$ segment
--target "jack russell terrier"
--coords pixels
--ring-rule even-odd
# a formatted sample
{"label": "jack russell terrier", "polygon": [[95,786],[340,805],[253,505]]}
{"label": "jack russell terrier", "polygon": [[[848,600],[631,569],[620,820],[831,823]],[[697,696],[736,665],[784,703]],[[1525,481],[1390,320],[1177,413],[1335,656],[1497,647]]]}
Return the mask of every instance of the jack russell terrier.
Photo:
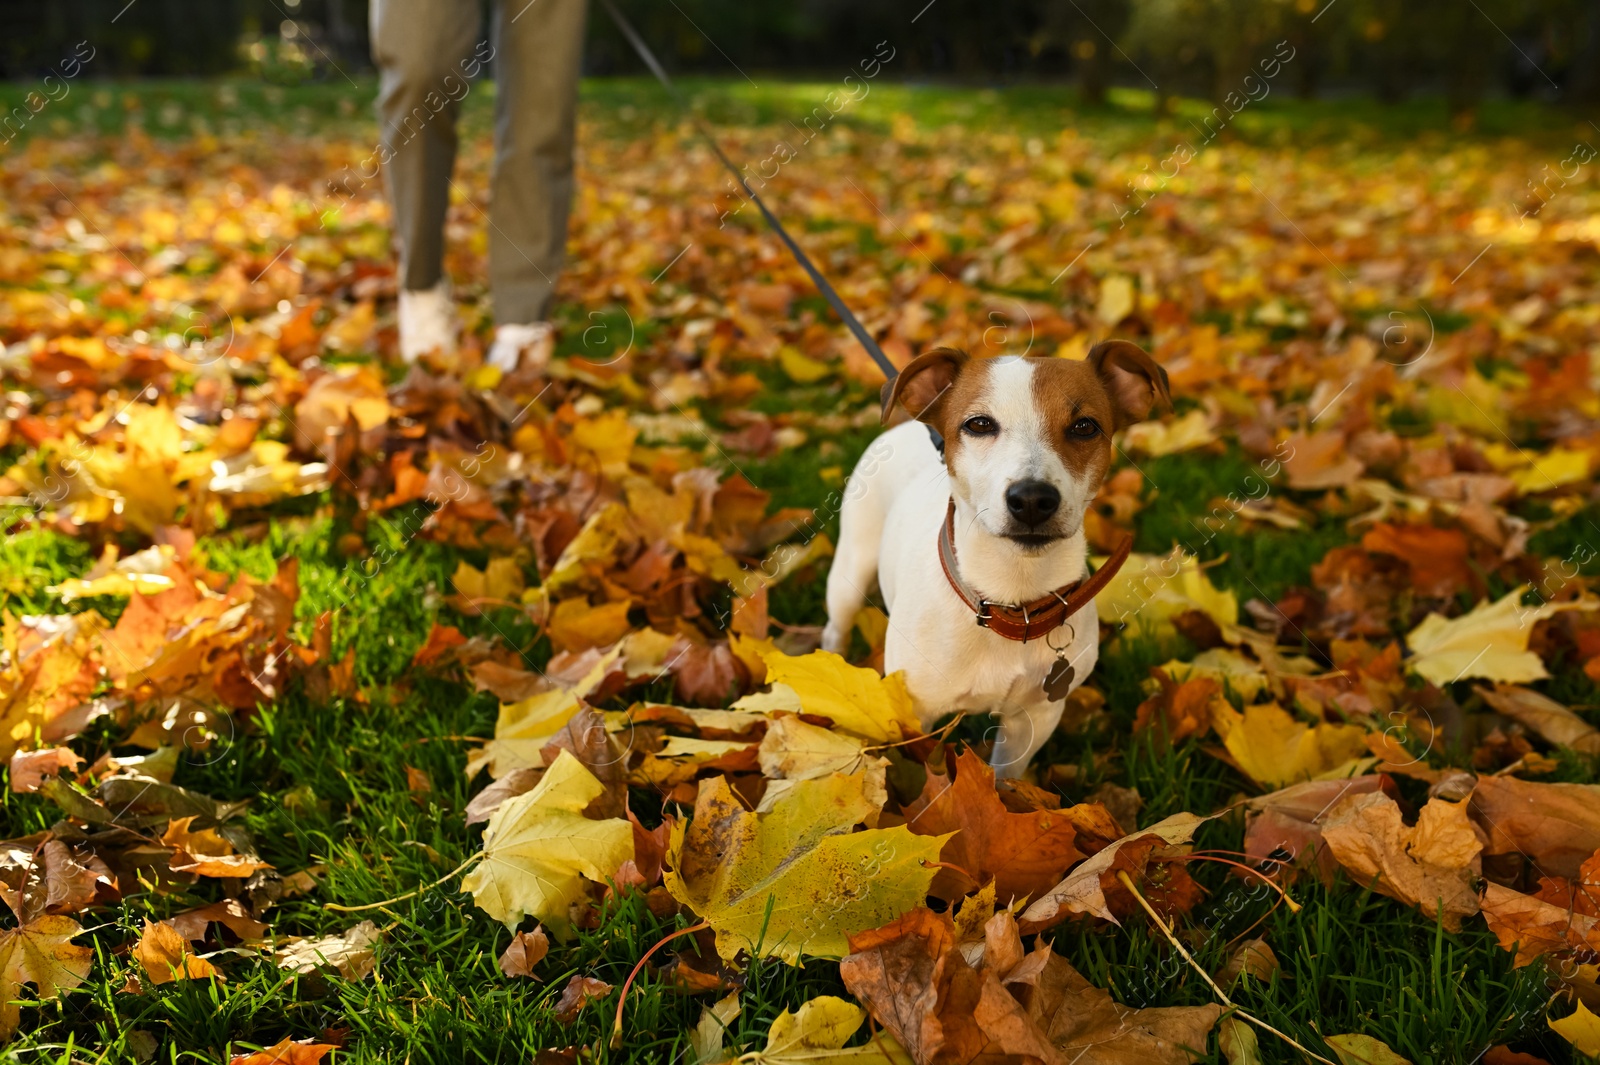
{"label": "jack russell terrier", "polygon": [[1157,402],[1171,405],[1167,374],[1143,350],[1126,340],[1097,343],[1084,361],[1020,357],[974,358],[947,348],[920,355],[883,388],[882,418],[903,404],[914,419],[879,436],[857,465],[844,492],[839,544],[827,585],[828,620],[821,645],[834,653],[844,653],[855,617],[876,583],[890,615],[884,654],[885,673],[903,669],[923,729],[952,711],[989,712],[1001,719],[992,759],[998,777],[1018,777],[1060,721],[1066,696],[1091,672],[1098,659],[1098,620],[1093,598],[1128,557],[1128,540],[1091,576],[1083,520],[1112,462],[1112,433],[1147,417]]}

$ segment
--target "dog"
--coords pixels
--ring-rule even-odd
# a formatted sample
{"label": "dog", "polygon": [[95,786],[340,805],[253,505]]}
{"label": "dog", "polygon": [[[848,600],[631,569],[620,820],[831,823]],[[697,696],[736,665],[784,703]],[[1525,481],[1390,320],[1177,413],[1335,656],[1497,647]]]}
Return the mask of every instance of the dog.
{"label": "dog", "polygon": [[1127,542],[1091,577],[1083,520],[1112,462],[1112,434],[1171,402],[1166,372],[1133,342],[1112,340],[1095,345],[1083,361],[1032,357],[973,358],[952,349],[935,349],[916,358],[882,389],[882,421],[903,404],[913,419],[886,431],[866,450],[843,491],[839,543],[827,584],[823,649],[843,654],[856,616],[876,584],[890,615],[883,658],[885,673],[902,670],[923,729],[952,711],[989,712],[1000,719],[991,762],[998,777],[1018,777],[1060,721],[1066,696],[1088,676],[1098,659],[1098,622],[1093,597],[1127,556]]}

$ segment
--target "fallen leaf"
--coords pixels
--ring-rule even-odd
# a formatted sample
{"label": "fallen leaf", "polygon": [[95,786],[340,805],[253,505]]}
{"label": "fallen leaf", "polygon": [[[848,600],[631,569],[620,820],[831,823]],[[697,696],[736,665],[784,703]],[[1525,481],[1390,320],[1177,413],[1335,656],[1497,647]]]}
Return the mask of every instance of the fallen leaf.
{"label": "fallen leaf", "polygon": [[1131,1009],[1115,1002],[1107,992],[1090,984],[1047,945],[1039,944],[1031,954],[1024,954],[1016,921],[1009,911],[996,912],[984,926],[984,949],[976,967],[958,949],[950,916],[919,908],[887,925],[851,936],[851,952],[839,965],[846,986],[920,1065],[936,1062],[1025,1060],[1055,1063],[1095,1061],[1107,1065],[1187,1065],[1204,1057],[1209,1033],[1223,1009],[1219,1006]]}
{"label": "fallen leaf", "polygon": [[76,772],[83,760],[69,748],[57,747],[30,751],[16,750],[11,756],[9,772],[10,790],[14,793],[27,793],[35,791],[46,777],[54,777],[62,771]]}
{"label": "fallen leaf", "polygon": [[564,1024],[571,1024],[588,1004],[606,998],[612,991],[612,985],[596,978],[574,975],[565,987],[554,1008],[557,1020]]}
{"label": "fallen leaf", "polygon": [[1495,711],[1529,728],[1551,743],[1592,755],[1600,754],[1600,731],[1570,709],[1540,693],[1518,685],[1500,684],[1491,689],[1479,687],[1478,692]]}
{"label": "fallen leaf", "polygon": [[[82,911],[94,903],[100,887],[113,888],[113,882],[104,864],[92,856],[80,860],[67,845],[56,839],[47,840],[30,852],[23,853],[15,866],[4,868],[4,880],[0,880],[0,896],[16,915],[20,923],[25,925],[46,914],[63,915]],[[14,887],[9,881],[14,877],[18,881]]]}
{"label": "fallen leaf", "polygon": [[1338,864],[1323,841],[1322,828],[1330,811],[1346,796],[1368,794],[1393,786],[1385,777],[1371,775],[1351,778],[1303,782],[1250,800],[1246,808],[1246,825],[1243,850],[1255,863],[1260,863],[1281,852],[1281,861],[1315,861],[1317,870],[1324,883],[1331,883]]}
{"label": "fallen leaf", "polygon": [[339,1048],[334,1044],[318,1043],[312,1040],[296,1041],[286,1036],[278,1043],[247,1054],[232,1056],[228,1065],[318,1065],[329,1052]]}
{"label": "fallen leaf", "polygon": [[503,974],[509,977],[533,977],[532,968],[548,954],[549,942],[542,928],[537,926],[532,932],[517,932],[499,959],[499,966]]}
{"label": "fallen leaf", "polygon": [[1381,793],[1347,796],[1330,811],[1321,831],[1332,852],[1358,885],[1373,884],[1376,891],[1418,908],[1431,917],[1438,915],[1449,930],[1459,930],[1461,918],[1479,912],[1474,882],[1480,870],[1482,845],[1468,815],[1467,805],[1434,798],[1423,807],[1415,827],[1405,827],[1396,801]]}
{"label": "fallen leaf", "polygon": [[697,1025],[689,1034],[693,1065],[718,1065],[726,1060],[728,1055],[724,1052],[724,1038],[729,1025],[740,1015],[739,991],[735,990],[713,1004],[703,1008]]}
{"label": "fallen leaf", "polygon": [[923,902],[934,873],[920,863],[935,861],[946,837],[919,837],[903,826],[884,830],[850,831],[876,811],[865,795],[862,777],[838,775],[802,781],[769,812],[757,815],[742,808],[722,776],[701,782],[692,821],[675,826],[664,881],[671,894],[714,928],[719,956],[730,960],[743,949],[759,956],[775,955],[793,963],[803,956],[838,957],[847,951],[849,934],[894,918]]}
{"label": "fallen leaf", "polygon": [[1486,888],[1480,905],[1489,928],[1496,936],[1501,947],[1514,953],[1514,966],[1522,967],[1549,955],[1565,952],[1588,953],[1600,951],[1600,919],[1490,882]]}
{"label": "fallen leaf", "polygon": [[203,940],[211,923],[221,923],[242,940],[260,939],[268,930],[267,925],[254,919],[239,901],[234,899],[226,899],[206,906],[182,912],[170,918],[169,923],[187,940],[194,942]]}
{"label": "fallen leaf", "polygon": [[834,996],[820,996],[805,1003],[795,1012],[783,1011],[771,1024],[765,1049],[755,1051],[741,1059],[756,1065],[800,1065],[807,1062],[848,1062],[860,1065],[898,1065],[907,1060],[904,1050],[888,1036],[881,1033],[865,1045],[849,1048],[842,1046],[857,1032],[867,1013],[855,1004]]}
{"label": "fallen leaf", "polygon": [[541,751],[581,709],[579,697],[570,690],[560,688],[540,693],[518,703],[501,705],[493,739],[483,747],[468,752],[465,775],[470,780],[485,768],[497,779],[518,768],[541,768],[544,764]]}
{"label": "fallen leaf", "polygon": [[1248,705],[1242,714],[1224,702],[1212,704],[1213,724],[1233,762],[1248,776],[1264,786],[1275,787],[1325,774],[1367,754],[1366,730],[1356,725],[1318,723],[1312,726],[1298,720],[1275,703]]}
{"label": "fallen leaf", "polygon": [[1398,1055],[1386,1044],[1375,1038],[1360,1034],[1345,1034],[1326,1037],[1326,1042],[1334,1052],[1341,1065],[1411,1065],[1409,1060]]}
{"label": "fallen leaf", "polygon": [[535,916],[562,937],[570,924],[569,907],[583,897],[583,878],[598,882],[614,875],[621,863],[633,857],[632,826],[624,819],[591,820],[582,815],[586,806],[604,792],[604,786],[568,751],[564,750],[532,791],[504,802],[491,817],[484,834],[483,859],[463,878],[462,889],[472,893],[479,907],[513,931],[526,915]]}
{"label": "fallen leaf", "polygon": [[897,673],[883,678],[874,670],[853,666],[838,655],[820,650],[796,658],[774,650],[763,654],[769,683],[786,685],[796,693],[803,711],[830,719],[837,728],[873,742],[896,742],[921,730],[903,676]]}
{"label": "fallen leaf", "polygon": [[1433,684],[1441,686],[1473,676],[1506,683],[1527,683],[1549,676],[1539,656],[1527,649],[1536,623],[1568,609],[1593,610],[1598,604],[1594,602],[1546,603],[1533,608],[1521,605],[1527,587],[1519,588],[1492,602],[1482,601],[1467,614],[1451,620],[1432,612],[1405,637],[1412,655],[1406,662],[1407,667]]}
{"label": "fallen leaf", "polygon": [[342,933],[314,939],[303,939],[277,951],[275,957],[280,968],[307,975],[325,966],[331,966],[346,980],[359,981],[371,974],[376,966],[375,946],[382,940],[382,933],[372,921],[362,921]]}
{"label": "fallen leaf", "polygon": [[1580,1001],[1573,1013],[1563,1018],[1548,1020],[1549,1027],[1582,1054],[1590,1057],[1600,1055],[1600,1017],[1593,1013]]}
{"label": "fallen leaf", "polygon": [[39,1000],[45,1000],[81,984],[88,975],[94,956],[92,947],[74,945],[69,942],[83,930],[77,922],[65,916],[45,915],[21,926],[0,930],[0,1041],[9,1040],[20,1026],[19,995],[24,984],[35,984]]}
{"label": "fallen leaf", "polygon": [[938,859],[947,865],[935,875],[929,893],[947,901],[959,900],[992,880],[998,902],[1005,904],[1025,898],[1034,898],[1057,883],[1070,866],[1085,856],[1075,845],[1077,834],[1074,816],[1094,819],[1102,834],[1115,838],[1119,833],[1111,816],[1100,807],[1082,806],[1075,815],[1059,810],[1041,810],[1025,814],[1009,812],[996,794],[994,772],[970,747],[955,758],[953,781],[930,771],[922,796],[905,807],[906,826],[920,835],[949,836]]}
{"label": "fallen leaf", "polygon": [[165,921],[154,923],[146,920],[141,938],[133,949],[133,955],[143,967],[152,983],[159,985],[179,980],[206,978],[223,979],[222,974],[208,961],[198,956],[190,949],[188,941],[173,925]]}
{"label": "fallen leaf", "polygon": [[1158,849],[1187,843],[1201,824],[1209,819],[1182,811],[1142,830],[1123,836],[1072,869],[1063,880],[1027,907],[1022,913],[1022,925],[1026,932],[1040,931],[1075,914],[1088,914],[1119,924],[1107,905],[1105,890],[1120,890],[1115,873],[1142,874],[1145,862]]}
{"label": "fallen leaf", "polygon": [[169,861],[170,868],[176,872],[187,872],[210,877],[247,877],[258,870],[271,868],[270,864],[248,855],[237,854],[234,845],[213,829],[192,831],[190,827],[195,816],[173,818],[162,837],[162,843],[173,851]]}
{"label": "fallen leaf", "polygon": [[1229,1065],[1261,1065],[1258,1038],[1254,1028],[1237,1017],[1231,1015],[1223,1018],[1218,1027],[1218,1047],[1224,1055]]}
{"label": "fallen leaf", "polygon": [[1451,598],[1462,590],[1480,591],[1483,583],[1469,563],[1470,547],[1466,535],[1459,530],[1419,524],[1397,525],[1379,522],[1362,536],[1361,547],[1365,550],[1394,556],[1404,561],[1409,569],[1412,586],[1420,595],[1442,599]]}
{"label": "fallen leaf", "polygon": [[1562,783],[1550,784],[1525,781],[1510,777],[1483,776],[1478,778],[1470,799],[1471,813],[1488,834],[1484,855],[1516,854],[1526,858],[1540,876],[1578,877],[1582,865],[1600,846],[1600,786]]}

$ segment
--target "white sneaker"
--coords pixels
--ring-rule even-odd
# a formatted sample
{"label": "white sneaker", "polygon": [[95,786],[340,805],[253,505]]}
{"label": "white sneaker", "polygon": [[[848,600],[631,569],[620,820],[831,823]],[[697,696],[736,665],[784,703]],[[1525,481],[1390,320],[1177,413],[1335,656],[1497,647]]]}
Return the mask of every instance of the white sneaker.
{"label": "white sneaker", "polygon": [[457,345],[458,323],[448,281],[444,280],[429,290],[401,290],[399,294],[398,315],[400,354],[405,363],[413,363],[421,356],[435,351],[446,355],[453,354]]}
{"label": "white sneaker", "polygon": [[516,371],[520,366],[542,371],[549,363],[553,350],[553,328],[547,321],[527,324],[506,324],[497,326],[493,341],[487,355],[487,363],[508,374]]}

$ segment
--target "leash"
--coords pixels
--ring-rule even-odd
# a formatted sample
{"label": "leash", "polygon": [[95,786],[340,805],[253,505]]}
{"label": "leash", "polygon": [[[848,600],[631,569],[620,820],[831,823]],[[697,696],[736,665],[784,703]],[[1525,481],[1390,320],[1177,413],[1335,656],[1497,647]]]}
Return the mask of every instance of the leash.
{"label": "leash", "polygon": [[641,59],[687,115],[725,168],[730,172],[795,259],[810,277],[815,286],[889,380],[893,380],[899,372],[875,340],[777,218],[751,187],[741,172],[722,150],[711,132],[673,82],[653,52],[612,0],[600,0],[610,17]]}

